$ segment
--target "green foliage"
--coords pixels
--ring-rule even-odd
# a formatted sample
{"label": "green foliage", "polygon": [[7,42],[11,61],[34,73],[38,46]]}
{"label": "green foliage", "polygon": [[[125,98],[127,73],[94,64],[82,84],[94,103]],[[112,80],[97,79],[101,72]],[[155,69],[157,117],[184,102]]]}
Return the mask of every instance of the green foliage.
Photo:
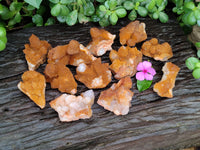
{"label": "green foliage", "polygon": [[141,92],[147,89],[151,86],[152,82],[152,80],[141,80],[143,81],[137,80],[137,88],[139,91],[140,92]]}
{"label": "green foliage", "polygon": [[5,49],[7,41],[6,33],[6,29],[4,27],[0,27],[0,50],[1,52],[4,48]]}
{"label": "green foliage", "polygon": [[179,16],[178,20],[179,20],[182,26],[185,26],[190,27],[197,24],[199,27],[200,25],[200,7],[199,2],[196,2],[188,0],[175,0],[174,2],[176,6],[173,8],[173,12],[178,14]]}
{"label": "green foliage", "polygon": [[192,74],[195,79],[199,79],[200,77],[200,60],[197,58],[193,57],[189,57],[186,61],[186,67],[187,65],[188,69],[193,70]]}
{"label": "green foliage", "polygon": [[[46,25],[51,25],[57,22],[61,23],[65,23],[70,26],[74,25],[77,23],[98,22],[102,27],[117,24],[118,20],[127,16],[131,21],[135,20],[138,16],[144,17],[148,16],[152,18],[158,20],[163,23],[167,22],[169,18],[165,11],[166,7],[168,3],[168,0],[44,0],[23,0],[25,1],[17,0],[13,0],[9,5],[0,0],[0,25],[8,29],[12,29],[17,26],[21,26],[28,27],[34,25],[39,26]],[[191,0],[171,0],[176,4],[172,11],[179,15],[179,20],[182,26],[192,26],[196,24],[200,26],[200,4]]]}
{"label": "green foliage", "polygon": [[39,9],[40,5],[42,1],[43,0],[24,0],[25,2],[29,4],[38,9]]}

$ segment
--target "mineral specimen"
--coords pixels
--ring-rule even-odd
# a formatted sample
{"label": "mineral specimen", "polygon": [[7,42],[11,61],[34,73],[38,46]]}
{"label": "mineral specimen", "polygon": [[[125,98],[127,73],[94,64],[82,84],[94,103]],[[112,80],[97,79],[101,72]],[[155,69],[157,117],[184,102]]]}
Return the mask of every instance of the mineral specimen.
{"label": "mineral specimen", "polygon": [[87,47],[92,54],[96,56],[101,56],[106,53],[106,51],[110,50],[112,49],[111,45],[112,45],[116,36],[117,35],[113,35],[107,31],[103,29],[93,28],[90,29],[90,35],[91,33],[92,40],[88,45]]}
{"label": "mineral specimen", "polygon": [[25,49],[23,51],[25,55],[25,59],[26,58],[29,70],[35,70],[42,64],[46,61],[46,57],[48,50],[52,49],[51,48],[51,46],[47,41],[43,41],[39,39],[36,35],[32,34],[30,38],[29,37],[30,44],[25,44]]}
{"label": "mineral specimen", "polygon": [[49,51],[48,56],[48,63],[60,63],[64,65],[68,65],[68,64],[72,65],[77,66],[81,63],[85,63],[88,64],[92,62],[92,61],[96,59],[89,51],[89,50],[77,41],[73,40],[71,40],[68,45],[57,46]]}
{"label": "mineral specimen", "polygon": [[114,112],[117,115],[124,115],[128,114],[129,110],[129,108],[131,105],[131,101],[134,93],[129,89],[132,87],[132,82],[130,78],[131,77],[125,77],[125,78],[120,79],[118,83],[114,83],[110,88],[104,91],[102,91],[98,100],[97,103],[102,106],[107,110]]}
{"label": "mineral specimen", "polygon": [[80,49],[79,53],[75,54],[70,56],[70,60],[69,64],[75,66],[77,66],[82,63],[89,64],[93,63],[91,62],[97,59],[95,58],[97,57],[95,57],[90,53],[88,49],[81,44],[79,45]]}
{"label": "mineral specimen", "polygon": [[134,76],[137,71],[136,68],[140,61],[141,63],[142,59],[142,53],[139,51],[138,51],[136,47],[132,48],[128,47],[130,46],[124,47],[126,46],[121,46],[118,51],[118,52],[114,50],[111,51],[109,57],[112,63],[110,66],[110,68],[115,74],[115,76],[113,76],[117,79],[120,79],[127,76]]}
{"label": "mineral specimen", "polygon": [[170,62],[169,62],[165,63],[165,64],[162,69],[163,73],[164,73],[162,78],[159,82],[155,84],[153,89],[159,96],[164,97],[172,98],[173,96],[172,90],[175,84],[176,77],[180,69],[179,67],[174,64]]}
{"label": "mineral specimen", "polygon": [[155,59],[155,60],[166,61],[172,57],[173,57],[172,49],[170,45],[166,42],[161,44],[159,44],[157,39],[156,38],[152,38],[152,39],[143,43],[141,51],[145,56],[151,57]]}
{"label": "mineral specimen", "polygon": [[23,73],[22,78],[23,81],[19,82],[17,86],[18,86],[19,90],[20,90],[25,94],[32,100],[41,108],[44,108],[46,103],[45,98],[45,90],[46,84],[45,77],[41,74],[35,71],[27,71]]}
{"label": "mineral specimen", "polygon": [[147,35],[145,29],[145,24],[143,23],[138,22],[140,21],[135,21],[128,24],[128,25],[120,29],[119,38],[120,36],[120,42],[122,45],[126,45],[127,44],[129,46],[135,46],[135,44],[143,41],[147,39]]}
{"label": "mineral specimen", "polygon": [[59,63],[57,64],[47,64],[44,72],[46,77],[47,82],[50,82],[51,86],[51,88],[58,88],[59,91],[68,93],[73,94],[75,94],[77,91],[77,84],[69,68],[68,68],[64,65]]}
{"label": "mineral specimen", "polygon": [[68,122],[77,120],[82,119],[86,119],[91,117],[92,115],[92,110],[91,108],[94,102],[94,94],[93,90],[88,90],[80,95],[80,96],[71,95],[67,94],[62,94],[61,96],[50,102],[50,106],[58,112],[60,120],[64,122]]}
{"label": "mineral specimen", "polygon": [[91,63],[92,64],[87,65],[84,63],[82,63],[77,67],[76,72],[77,74],[75,76],[76,79],[81,82],[86,86],[91,89],[102,88],[106,87],[110,82],[111,80],[111,72],[108,68],[109,64],[107,63],[101,63],[101,59],[99,58],[97,59]]}

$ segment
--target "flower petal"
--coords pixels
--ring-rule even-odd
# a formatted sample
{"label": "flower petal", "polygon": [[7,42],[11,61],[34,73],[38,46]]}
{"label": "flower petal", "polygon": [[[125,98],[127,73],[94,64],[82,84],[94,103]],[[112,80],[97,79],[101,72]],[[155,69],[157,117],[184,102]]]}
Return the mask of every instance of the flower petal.
{"label": "flower petal", "polygon": [[142,81],[145,79],[144,73],[142,72],[137,72],[136,75],[136,79]]}
{"label": "flower petal", "polygon": [[147,69],[151,67],[152,66],[151,62],[145,61],[143,61],[143,65],[144,69]]}
{"label": "flower petal", "polygon": [[143,71],[144,70],[143,63],[141,61],[137,66],[137,71]]}
{"label": "flower petal", "polygon": [[153,75],[146,73],[145,72],[144,77],[146,80],[153,80]]}
{"label": "flower petal", "polygon": [[157,73],[156,72],[154,68],[148,68],[147,71],[149,73],[153,76]]}

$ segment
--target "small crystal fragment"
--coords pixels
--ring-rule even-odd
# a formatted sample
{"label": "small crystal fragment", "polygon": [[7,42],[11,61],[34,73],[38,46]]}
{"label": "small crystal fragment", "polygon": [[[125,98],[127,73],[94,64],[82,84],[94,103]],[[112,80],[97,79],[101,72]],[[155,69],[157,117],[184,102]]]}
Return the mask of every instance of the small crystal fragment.
{"label": "small crystal fragment", "polygon": [[81,63],[83,63],[90,64],[93,60],[97,59],[89,52],[89,50],[77,41],[73,40],[71,40],[68,45],[57,46],[49,51],[48,56],[48,63],[54,63],[52,64],[58,63],[62,63],[60,64],[66,65],[71,64],[69,65],[77,66]]}
{"label": "small crystal fragment", "polygon": [[130,46],[124,47],[126,46],[121,46],[118,51],[118,52],[114,50],[111,51],[109,57],[112,63],[110,66],[110,68],[115,74],[115,76],[113,76],[117,79],[120,79],[127,76],[134,76],[137,71],[136,69],[138,64],[142,61],[142,53],[139,51],[138,51],[136,47],[132,48],[128,47]]}
{"label": "small crystal fragment", "polygon": [[147,39],[147,35],[145,29],[145,24],[143,23],[138,22],[140,21],[135,21],[128,24],[128,25],[120,29],[119,38],[120,36],[120,42],[122,45],[126,45],[127,44],[129,46],[135,46],[135,44],[143,41]]}
{"label": "small crystal fragment", "polygon": [[91,117],[92,115],[92,110],[91,108],[94,102],[94,94],[93,90],[88,90],[80,95],[80,96],[71,95],[67,94],[62,94],[61,96],[50,102],[50,106],[58,112],[60,120],[64,122],[68,122],[77,120],[82,119],[86,119]]}
{"label": "small crystal fragment", "polygon": [[96,56],[101,56],[107,52],[105,51],[108,51],[112,49],[112,47],[111,47],[113,43],[116,36],[117,35],[113,35],[107,31],[103,29],[93,28],[90,29],[90,35],[91,33],[92,40],[88,45],[87,47],[92,54]]}
{"label": "small crystal fragment", "polygon": [[143,43],[141,51],[145,56],[151,57],[155,59],[155,60],[166,61],[172,57],[173,57],[173,54],[171,46],[170,47],[169,43],[165,42],[166,43],[159,44],[157,39],[156,38],[152,38],[152,39]]}
{"label": "small crystal fragment", "polygon": [[22,78],[23,81],[19,82],[17,86],[18,86],[18,88],[32,100],[41,108],[44,108],[46,103],[45,98],[45,91],[46,83],[44,75],[41,74],[35,71],[27,71],[23,73]]}
{"label": "small crystal fragment", "polygon": [[172,98],[173,96],[172,89],[174,88],[176,77],[180,69],[179,67],[174,64],[170,62],[166,62],[162,69],[162,70],[164,74],[163,75],[161,81],[159,81],[159,82],[155,84],[153,89],[159,96],[164,97]]}
{"label": "small crystal fragment", "polygon": [[46,77],[47,82],[50,82],[51,84],[51,88],[58,88],[59,91],[68,93],[73,94],[75,94],[77,91],[77,84],[69,68],[62,64],[47,64],[44,72]]}
{"label": "small crystal fragment", "polygon": [[51,48],[51,46],[47,41],[43,41],[39,39],[36,35],[32,34],[30,38],[29,37],[30,44],[25,44],[25,49],[23,51],[25,55],[25,59],[26,58],[29,70],[35,70],[42,64],[46,61],[46,57],[47,53]]}
{"label": "small crystal fragment", "polygon": [[86,65],[87,64],[82,63],[77,67],[76,72],[77,74],[75,76],[76,79],[81,82],[86,86],[91,89],[102,88],[106,87],[110,82],[111,80],[111,72],[108,68],[109,64],[107,63],[101,63],[101,59],[99,58],[98,58],[90,64]]}
{"label": "small crystal fragment", "polygon": [[97,102],[100,105],[104,107],[104,109],[114,112],[117,115],[124,115],[128,114],[129,110],[129,108],[131,105],[131,101],[134,93],[129,89],[132,87],[132,82],[130,77],[125,77],[125,78],[120,79],[118,83],[114,83],[110,88],[106,90],[101,92],[100,96]]}

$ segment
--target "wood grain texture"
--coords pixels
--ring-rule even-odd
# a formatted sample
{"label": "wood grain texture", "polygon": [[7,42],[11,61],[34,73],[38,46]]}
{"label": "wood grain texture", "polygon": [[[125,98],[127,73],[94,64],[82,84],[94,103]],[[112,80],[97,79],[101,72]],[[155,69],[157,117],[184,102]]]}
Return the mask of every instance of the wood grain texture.
{"label": "wood grain texture", "polygon": [[[57,25],[46,27],[35,27],[8,33],[8,41],[6,50],[0,53],[0,149],[4,150],[21,149],[39,150],[44,149],[50,150],[55,149],[61,150],[68,149],[87,149],[106,149],[104,150],[117,149],[149,150],[154,149],[176,149],[191,146],[200,145],[200,80],[194,80],[190,72],[185,65],[185,59],[191,56],[195,56],[195,52],[192,48],[183,32],[173,17],[168,23],[164,24],[148,18],[140,18],[139,20],[145,22],[148,39],[155,37],[161,42],[169,42],[172,47],[174,55],[169,61],[174,63],[181,68],[176,80],[176,85],[173,91],[175,97],[170,99],[158,97],[152,88],[140,93],[136,89],[136,81],[134,77],[132,78],[133,82],[133,87],[132,89],[135,94],[131,103],[132,106],[128,115],[124,116],[116,116],[111,112],[105,110],[96,103],[99,95],[102,90],[95,90],[96,99],[93,108],[93,115],[91,119],[81,120],[68,123],[64,123],[60,122],[56,112],[49,107],[49,102],[61,94],[58,90],[52,90],[47,83],[46,96],[47,106],[42,110],[38,107],[25,95],[17,89],[17,84],[20,80],[22,73],[27,70],[27,66],[23,52],[24,44],[28,43],[28,39],[32,33],[36,34],[40,39],[49,41],[53,46],[67,44],[71,39],[75,39],[85,45],[90,41],[89,29],[94,26],[99,27],[95,24],[77,25],[72,27],[68,27],[64,25]],[[110,32],[117,35],[113,48],[117,50],[120,46],[118,34],[120,28],[128,24],[128,20],[124,19],[119,21],[116,26],[110,26],[106,28]],[[157,72],[157,74],[154,79],[153,84],[161,79],[162,73],[161,68],[165,63],[144,57],[144,60],[150,60]],[[88,89],[78,81],[78,94]],[[111,63],[108,58],[108,53],[102,57],[103,62]],[[42,72],[46,64],[43,64],[37,71]],[[113,79],[111,83],[104,89],[106,89],[117,80]],[[75,67],[70,67],[73,73],[75,73]],[[136,46],[140,47],[141,43]]]}

